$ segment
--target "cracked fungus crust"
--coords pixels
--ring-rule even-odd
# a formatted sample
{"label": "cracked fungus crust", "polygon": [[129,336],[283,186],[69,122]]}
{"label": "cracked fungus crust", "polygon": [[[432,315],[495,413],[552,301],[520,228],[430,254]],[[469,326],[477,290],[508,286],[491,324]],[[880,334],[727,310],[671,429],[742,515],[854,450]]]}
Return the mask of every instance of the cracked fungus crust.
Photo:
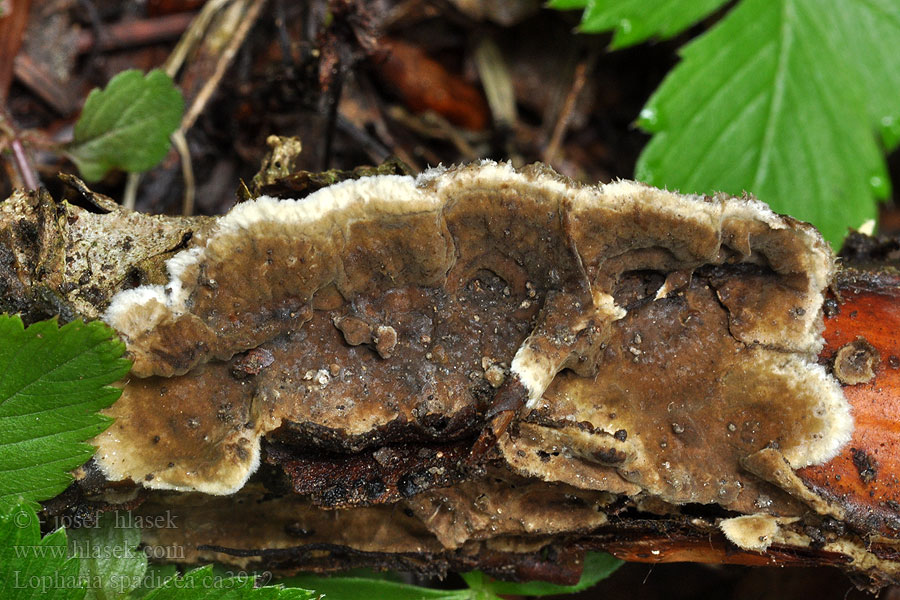
{"label": "cracked fungus crust", "polygon": [[[813,227],[775,214],[755,199],[685,196],[626,181],[582,187],[538,165],[521,170],[486,162],[459,168],[430,170],[418,177],[381,176],[340,183],[299,201],[262,198],[241,204],[167,263],[170,283],[120,292],[104,317],[125,338],[135,368],[121,398],[108,412],[117,422],[97,438],[98,462],[109,480],[133,479],[147,487],[223,494],[237,491],[259,464],[261,436],[286,448],[314,447],[356,453],[392,440],[439,442],[472,438],[498,409],[526,406],[499,444],[500,454],[515,473],[584,488],[632,494],[646,492],[669,502],[713,502],[749,507],[762,493],[741,469],[740,462],[763,449],[778,449],[794,468],[828,460],[849,437],[853,422],[839,386],[814,360],[820,347],[822,291],[832,278],[832,253]],[[438,477],[412,487],[411,494],[454,478]]]}

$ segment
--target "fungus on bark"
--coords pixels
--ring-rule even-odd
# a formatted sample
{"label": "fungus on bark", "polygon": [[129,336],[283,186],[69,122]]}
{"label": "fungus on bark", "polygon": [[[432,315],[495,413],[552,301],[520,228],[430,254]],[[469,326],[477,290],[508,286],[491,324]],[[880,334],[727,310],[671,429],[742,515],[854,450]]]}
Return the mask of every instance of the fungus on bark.
{"label": "fungus on bark", "polygon": [[[498,455],[518,474],[590,490],[650,495],[670,503],[711,502],[746,512],[779,491],[742,471],[740,462],[758,451],[777,449],[794,468],[827,461],[850,438],[852,419],[838,383],[814,360],[822,345],[822,294],[835,269],[830,249],[811,226],[777,215],[752,198],[686,196],[627,181],[598,186],[579,185],[539,165],[516,171],[508,165],[485,162],[464,167],[431,169],[418,177],[381,176],[340,183],[296,201],[264,197],[241,204],[190,240],[189,246],[167,262],[169,283],[139,287],[116,294],[104,317],[124,338],[135,367],[121,399],[107,412],[117,421],[96,439],[98,464],[110,480],[130,479],[150,488],[229,494],[241,488],[259,464],[260,438],[289,447],[316,447],[345,452],[373,450],[390,438],[434,442],[472,438],[485,428],[499,434]],[[410,490],[412,495],[449,480],[439,476]],[[266,359],[244,368],[246,351]],[[771,511],[784,511],[790,502],[786,495]],[[502,417],[513,426],[496,428]]]}

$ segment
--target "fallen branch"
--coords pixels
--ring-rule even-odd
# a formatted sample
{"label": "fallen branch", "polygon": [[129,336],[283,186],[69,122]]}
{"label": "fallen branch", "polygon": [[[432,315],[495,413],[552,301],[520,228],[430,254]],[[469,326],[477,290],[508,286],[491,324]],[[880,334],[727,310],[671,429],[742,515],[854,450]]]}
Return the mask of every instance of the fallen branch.
{"label": "fallen branch", "polygon": [[[143,517],[175,516],[178,527],[144,529],[147,544],[184,547],[183,562],[216,560],[248,567],[330,570],[366,565],[434,573],[478,567],[502,577],[573,582],[586,549],[603,549],[628,560],[837,565],[862,577],[859,584],[874,588],[896,581],[900,498],[895,430],[900,278],[874,244],[838,269],[816,231],[748,199],[685,197],[626,182],[598,188],[579,186],[539,166],[521,172],[489,163],[410,178],[383,176],[324,189],[298,203],[249,201],[222,219],[149,216],[127,211],[79,186],[92,210],[55,202],[43,192],[18,192],[0,206],[0,286],[3,310],[37,317],[104,318],[121,332],[135,365],[122,397],[109,411],[117,422],[94,441],[100,451],[67,492],[44,507],[49,516],[127,506]],[[824,348],[818,330],[824,316]]]}

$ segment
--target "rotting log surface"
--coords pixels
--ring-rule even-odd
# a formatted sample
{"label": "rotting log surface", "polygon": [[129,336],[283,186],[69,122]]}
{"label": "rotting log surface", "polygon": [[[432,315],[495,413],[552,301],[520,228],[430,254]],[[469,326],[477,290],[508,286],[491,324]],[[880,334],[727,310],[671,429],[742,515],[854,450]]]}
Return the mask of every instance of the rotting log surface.
{"label": "rotting log surface", "polygon": [[[842,347],[855,351],[845,359],[854,363],[850,368],[871,369],[873,375],[866,382],[844,386],[844,393],[852,405],[856,426],[851,440],[839,455],[824,465],[800,469],[798,475],[813,490],[844,508],[847,521],[862,531],[876,532],[889,537],[897,537],[900,531],[900,401],[900,276],[895,269],[864,270],[848,267],[841,272],[835,287],[842,301],[826,319],[826,346],[819,358],[823,364],[834,364]],[[865,341],[865,346],[856,349],[859,341]]]}
{"label": "rotting log surface", "polygon": [[[330,570],[366,565],[435,573],[476,567],[506,578],[573,582],[580,572],[580,559],[586,549],[604,549],[626,560],[840,566],[860,576],[860,584],[873,587],[896,582],[900,559],[900,457],[896,445],[900,343],[896,334],[900,320],[900,277],[890,255],[879,254],[876,248],[853,258],[837,274],[825,309],[825,344],[818,361],[831,371],[839,354],[841,377],[851,383],[855,374],[865,381],[842,386],[857,421],[852,440],[832,461],[796,470],[778,467],[779,455],[761,456],[735,481],[759,487],[788,521],[777,526],[765,552],[742,550],[726,540],[719,527],[720,520],[752,511],[750,506],[678,505],[622,488],[619,494],[581,489],[513,474],[496,449],[476,463],[462,461],[483,421],[464,410],[432,424],[447,435],[410,435],[409,430],[385,428],[350,455],[343,440],[328,441],[331,433],[302,427],[274,432],[264,443],[264,465],[245,488],[231,497],[147,490],[128,482],[108,482],[90,462],[67,492],[47,504],[47,514],[77,513],[128,506],[141,515],[176,514],[181,524],[175,528],[145,530],[146,543],[184,546],[187,561],[216,560],[266,568]],[[97,318],[116,292],[144,283],[164,281],[163,262],[209,228],[212,220],[156,217],[127,213],[82,189],[87,210],[35,194],[18,194],[0,205],[0,295],[3,310],[23,313],[28,321],[56,314],[64,318]],[[548,415],[534,414],[517,425],[547,434]],[[599,462],[613,468],[619,458],[612,446]],[[547,461],[553,461],[554,439],[536,439],[535,445],[546,444]],[[238,381],[242,370],[256,367],[243,363],[226,367]],[[226,408],[212,406],[221,421],[234,417]],[[465,514],[463,521],[434,522],[453,514]],[[698,279],[717,277],[710,271]]]}

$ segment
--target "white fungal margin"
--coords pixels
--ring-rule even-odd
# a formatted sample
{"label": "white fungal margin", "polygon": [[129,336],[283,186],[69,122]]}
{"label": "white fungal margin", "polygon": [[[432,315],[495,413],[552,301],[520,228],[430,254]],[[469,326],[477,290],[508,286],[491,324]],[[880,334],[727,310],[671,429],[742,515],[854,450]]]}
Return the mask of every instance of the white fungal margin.
{"label": "white fungal margin", "polygon": [[838,381],[826,371],[822,365],[805,361],[793,355],[788,355],[783,364],[772,366],[772,372],[787,377],[805,387],[817,390],[817,402],[812,411],[814,417],[826,423],[826,427],[810,437],[800,440],[793,446],[781,450],[793,469],[822,464],[835,457],[843,446],[850,441],[854,428],[854,421],[849,404]]}
{"label": "white fungal margin", "polygon": [[718,525],[728,540],[743,550],[758,552],[765,552],[773,542],[778,541],[781,526],[796,522],[798,518],[781,518],[762,513],[747,515],[722,520]]}

